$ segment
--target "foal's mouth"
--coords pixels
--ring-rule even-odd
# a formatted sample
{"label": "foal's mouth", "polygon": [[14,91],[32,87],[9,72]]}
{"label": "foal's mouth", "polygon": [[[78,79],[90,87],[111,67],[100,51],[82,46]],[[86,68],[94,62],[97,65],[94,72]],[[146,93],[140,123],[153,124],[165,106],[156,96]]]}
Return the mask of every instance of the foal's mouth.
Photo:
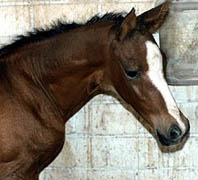
{"label": "foal's mouth", "polygon": [[157,136],[159,140],[160,143],[164,146],[169,146],[176,145],[182,142],[184,138],[188,135],[190,130],[190,125],[188,121],[187,128],[186,132],[182,135],[176,138],[172,138],[168,137],[168,138],[164,135],[162,133],[161,134],[159,130],[157,130]]}

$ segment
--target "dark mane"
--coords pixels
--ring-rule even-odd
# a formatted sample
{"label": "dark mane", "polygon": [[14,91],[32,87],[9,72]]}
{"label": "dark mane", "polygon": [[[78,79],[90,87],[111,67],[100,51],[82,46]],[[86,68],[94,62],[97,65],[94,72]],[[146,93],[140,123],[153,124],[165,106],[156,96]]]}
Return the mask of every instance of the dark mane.
{"label": "dark mane", "polygon": [[74,22],[69,24],[61,21],[58,21],[50,26],[51,27],[35,29],[31,32],[26,33],[26,35],[21,35],[16,37],[14,42],[10,44],[3,46],[0,50],[0,58],[1,58],[13,52],[18,48],[30,43],[38,42],[54,36],[60,33],[65,32],[84,26],[89,26],[98,23],[98,22],[115,21],[119,23],[120,22],[123,20],[123,16],[122,13],[108,13],[104,15],[100,17],[101,16],[96,15],[89,20],[87,22],[83,24],[79,24]]}

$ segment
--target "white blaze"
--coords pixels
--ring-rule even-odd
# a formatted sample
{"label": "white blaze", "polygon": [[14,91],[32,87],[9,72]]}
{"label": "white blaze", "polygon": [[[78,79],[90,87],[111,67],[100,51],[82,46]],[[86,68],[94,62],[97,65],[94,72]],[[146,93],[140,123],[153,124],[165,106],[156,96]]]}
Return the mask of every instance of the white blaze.
{"label": "white blaze", "polygon": [[169,114],[173,116],[176,120],[178,123],[178,124],[183,131],[185,131],[185,126],[181,119],[179,111],[175,101],[170,92],[168,85],[165,80],[164,78],[163,71],[163,65],[162,56],[160,51],[157,45],[150,41],[147,41],[146,44],[147,52],[147,56],[148,70],[147,74],[149,78],[155,87],[158,89],[162,96],[166,104]]}

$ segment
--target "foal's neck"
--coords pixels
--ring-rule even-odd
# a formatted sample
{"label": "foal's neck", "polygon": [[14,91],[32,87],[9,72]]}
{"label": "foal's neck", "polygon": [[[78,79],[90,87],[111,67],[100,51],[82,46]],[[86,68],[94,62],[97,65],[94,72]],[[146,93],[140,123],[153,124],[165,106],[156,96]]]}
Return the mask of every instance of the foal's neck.
{"label": "foal's neck", "polygon": [[66,35],[69,37],[65,41],[63,36],[63,42],[59,42],[62,49],[59,49],[60,57],[64,57],[60,63],[61,65],[59,70],[55,73],[57,77],[51,78],[55,80],[49,84],[49,88],[65,115],[66,121],[75,113],[86,103],[93,97],[101,92],[102,88],[101,87],[103,83],[104,79],[104,72],[103,70],[105,62],[104,61],[106,55],[105,51],[107,50],[107,43],[104,38],[107,34],[101,32],[97,29],[91,29],[85,28],[80,32],[70,32]]}
{"label": "foal's neck", "polygon": [[93,28],[88,27],[84,27],[60,34],[48,40],[42,41],[38,43],[22,48],[18,55],[22,58],[26,57],[24,61],[21,61],[21,66],[29,67],[27,73],[34,78],[36,82],[39,82],[39,87],[43,86],[47,92],[54,101],[57,106],[63,113],[65,122],[85,104],[93,97],[98,94],[101,93],[104,73],[105,62],[108,46],[108,34],[109,26],[104,23],[100,23],[100,25],[94,25]]}

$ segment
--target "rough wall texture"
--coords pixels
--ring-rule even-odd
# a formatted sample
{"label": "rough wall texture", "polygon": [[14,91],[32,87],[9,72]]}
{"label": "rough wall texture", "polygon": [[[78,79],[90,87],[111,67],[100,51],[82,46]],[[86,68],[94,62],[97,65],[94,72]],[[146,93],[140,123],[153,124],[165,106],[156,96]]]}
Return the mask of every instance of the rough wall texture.
{"label": "rough wall texture", "polygon": [[[183,85],[190,85],[194,84],[198,85],[198,67],[197,65],[198,53],[197,49],[198,43],[198,0],[191,1],[184,0],[180,0],[179,2],[172,5],[168,16],[165,23],[164,22],[163,28],[160,29],[160,33],[161,47],[167,56],[168,57],[167,78],[170,84],[171,83]],[[188,4],[185,3],[188,2]]]}
{"label": "rough wall texture", "polygon": [[[61,153],[57,158],[40,176],[40,180],[108,180],[112,179],[117,180],[159,180],[175,180],[198,179],[198,161],[197,157],[198,137],[198,121],[195,120],[198,118],[198,87],[190,87],[170,87],[179,105],[185,114],[189,117],[191,124],[191,137],[185,145],[182,150],[175,153],[162,153],[158,146],[156,141],[148,131],[137,121],[135,117],[122,106],[118,101],[111,97],[101,95],[96,97],[90,102],[73,117],[69,121],[66,127],[66,139],[64,147]],[[154,1],[150,0],[47,0],[0,0],[0,45],[11,41],[13,36],[24,32],[33,28],[43,26],[59,18],[63,18],[69,21],[84,21],[90,17],[97,13],[101,14],[112,11],[129,11],[133,5],[136,9],[137,14],[153,7]]]}

